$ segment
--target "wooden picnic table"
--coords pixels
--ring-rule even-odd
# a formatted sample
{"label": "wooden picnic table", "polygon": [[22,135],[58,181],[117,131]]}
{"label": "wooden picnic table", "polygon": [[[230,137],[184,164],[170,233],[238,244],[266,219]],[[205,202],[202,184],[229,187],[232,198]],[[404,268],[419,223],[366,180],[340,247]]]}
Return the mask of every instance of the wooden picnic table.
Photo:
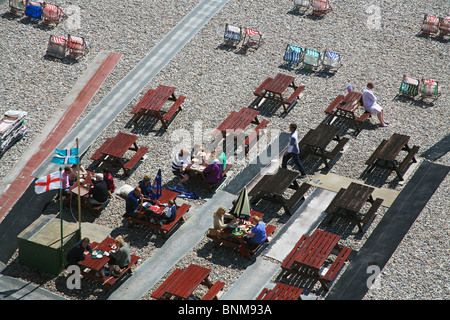
{"label": "wooden picnic table", "polygon": [[[295,78],[291,76],[279,73],[273,78],[268,78],[254,91],[254,95],[259,97],[258,103],[264,98],[278,102],[280,102],[283,106],[285,114],[290,110],[294,103],[301,93],[305,88],[305,86],[297,86],[295,83]],[[295,91],[287,98],[285,98],[285,92],[289,87]]]}
{"label": "wooden picnic table", "polygon": [[255,300],[302,300],[301,295],[304,289],[278,282],[273,289],[264,288],[260,294]]}
{"label": "wooden picnic table", "polygon": [[293,208],[287,204],[288,200],[283,197],[284,192],[289,188],[296,190],[300,188],[296,180],[299,174],[297,171],[292,171],[288,169],[279,168],[275,174],[268,174],[263,176],[258,182],[250,191],[248,194],[252,198],[251,203],[256,204],[262,199],[277,203],[282,205],[286,213],[291,214],[290,210]]}
{"label": "wooden picnic table", "polygon": [[[420,150],[418,146],[409,147],[408,144],[411,136],[395,133],[387,140],[384,139],[366,162],[368,169],[369,174],[376,166],[382,168],[395,171],[398,177],[402,181],[403,179],[403,175],[409,164],[417,162],[414,155]],[[400,162],[396,160],[401,151],[406,151],[407,153],[404,159]]]}
{"label": "wooden picnic table", "polygon": [[[285,273],[284,277],[294,274],[317,280],[320,282],[324,290],[329,291],[328,284],[333,281],[342,267],[352,250],[339,245],[340,236],[322,230],[316,229],[311,236],[303,235],[285,259],[281,266]],[[332,254],[333,250],[338,254],[330,266],[324,264],[329,259]]]}
{"label": "wooden picnic table", "polygon": [[209,290],[202,299],[217,299],[217,293],[224,287],[224,283],[219,281],[214,284],[209,280],[210,269],[193,264],[190,264],[186,269],[182,270],[177,268],[173,272],[155,291],[152,295],[153,298],[161,300],[167,300],[173,297],[177,299],[188,299],[197,288],[201,285],[206,286]]}
{"label": "wooden picnic table", "polygon": [[332,120],[336,117],[348,120],[354,123],[358,132],[360,132],[360,124],[364,123],[367,118],[370,117],[370,113],[364,111],[360,116],[358,112],[360,104],[360,99],[362,98],[362,94],[356,91],[352,91],[345,95],[338,95],[332,103],[328,107],[325,111],[326,113],[331,115],[328,123],[330,124]]}
{"label": "wooden picnic table", "polygon": [[[176,88],[171,86],[159,85],[156,90],[150,89],[132,110],[131,113],[136,114],[133,120],[136,124],[142,117],[151,117],[160,120],[165,130],[168,128],[168,124],[177,111],[181,111],[182,109],[181,105],[186,97],[182,96],[176,97],[174,93]],[[161,111],[167,101],[172,101],[174,102],[170,108],[166,111]]]}
{"label": "wooden picnic table", "polygon": [[[97,167],[103,162],[110,164],[115,167],[118,167],[123,169],[126,175],[129,175],[129,172],[143,156],[147,152],[148,148],[146,147],[138,147],[137,142],[138,137],[129,133],[118,132],[116,136],[112,138],[108,138],[93,155],[90,159],[97,161],[95,167]],[[128,150],[134,151],[136,153],[125,164],[122,158]]]}
{"label": "wooden picnic table", "polygon": [[[328,160],[334,159],[337,155],[343,148],[349,139],[347,138],[342,138],[339,136],[340,128],[332,125],[324,124],[319,124],[318,128],[309,130],[305,136],[300,140],[299,144],[299,148],[302,152],[305,151],[309,155],[317,156],[321,158],[328,169],[329,167]],[[339,142],[330,153],[326,150],[328,146],[333,140]]]}
{"label": "wooden picnic table", "polygon": [[[364,232],[362,225],[367,225],[374,217],[383,200],[378,198],[374,201],[372,194],[375,189],[371,187],[353,182],[346,188],[341,188],[337,194],[326,209],[325,212],[333,217],[330,222],[336,217],[340,217],[348,219],[356,223],[361,233]],[[360,211],[367,202],[371,204],[370,209],[364,213]]]}

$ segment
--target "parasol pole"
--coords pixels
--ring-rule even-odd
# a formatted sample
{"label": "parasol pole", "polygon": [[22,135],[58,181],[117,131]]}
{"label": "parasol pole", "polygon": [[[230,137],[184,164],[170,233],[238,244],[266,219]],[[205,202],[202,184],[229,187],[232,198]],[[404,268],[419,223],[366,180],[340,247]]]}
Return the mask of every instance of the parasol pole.
{"label": "parasol pole", "polygon": [[[78,197],[78,204],[79,220],[79,224],[80,238],[81,236],[81,198],[80,194],[81,194],[80,169],[80,162],[78,159],[77,166],[77,171]],[[79,146],[78,142],[78,138],[76,138],[76,144],[77,150]]]}
{"label": "parasol pole", "polygon": [[63,198],[62,179],[62,169],[60,166],[59,170],[60,174],[60,195],[59,199],[60,203],[60,226],[61,236],[60,255],[60,267],[64,266],[63,265],[63,237],[64,239],[63,232]]}

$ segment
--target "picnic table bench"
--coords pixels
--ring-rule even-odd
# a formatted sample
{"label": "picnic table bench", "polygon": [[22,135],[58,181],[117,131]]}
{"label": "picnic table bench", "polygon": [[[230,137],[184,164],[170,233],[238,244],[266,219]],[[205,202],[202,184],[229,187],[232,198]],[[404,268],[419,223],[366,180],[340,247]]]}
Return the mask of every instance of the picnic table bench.
{"label": "picnic table bench", "polygon": [[[275,78],[268,78],[254,91],[254,95],[258,97],[258,103],[264,98],[278,102],[282,104],[285,113],[288,113],[293,106],[294,106],[300,95],[305,88],[305,86],[297,86],[295,83],[295,78],[291,76],[280,73],[278,73]],[[284,96],[287,88],[291,88],[294,90],[286,99]]]}
{"label": "picnic table bench", "polygon": [[[334,280],[348,258],[352,250],[349,248],[343,247],[338,244],[340,236],[322,230],[316,229],[311,236],[303,235],[288,255],[283,261],[281,267],[285,273],[282,277],[287,277],[292,274],[298,275],[319,281],[322,287],[325,291],[329,291],[329,284]],[[329,258],[333,250],[337,251],[337,255],[333,262],[325,267],[325,263]]]}
{"label": "picnic table bench", "polygon": [[[367,171],[368,173],[372,172],[375,167],[377,167],[395,171],[400,181],[404,180],[403,176],[408,166],[412,163],[416,163],[415,155],[416,155],[420,147],[418,146],[409,147],[408,144],[410,136],[394,133],[388,140],[384,139],[382,141],[366,162],[367,166]],[[399,163],[396,159],[401,151],[406,151],[407,153],[403,160]]]}
{"label": "picnic table bench", "polygon": [[[366,227],[373,219],[378,209],[381,205],[383,201],[381,198],[373,199],[372,194],[375,188],[353,182],[346,188],[341,188],[329,205],[325,210],[325,212],[334,218],[329,220],[330,224],[335,217],[340,217],[348,219],[356,223],[360,232],[364,232],[363,224]],[[366,202],[369,202],[371,205],[370,209],[366,212],[362,214],[361,210]]]}
{"label": "picnic table bench", "polygon": [[329,114],[331,116],[328,121],[329,125],[335,117],[341,118],[350,121],[354,123],[358,132],[361,130],[360,126],[372,115],[368,112],[364,112],[360,115],[358,114],[360,103],[360,99],[362,98],[362,94],[358,92],[352,91],[345,95],[338,95],[329,106],[325,109],[325,113]]}
{"label": "picnic table bench", "polygon": [[264,288],[255,300],[302,300],[301,295],[303,292],[303,288],[300,288],[278,282],[273,289]]}
{"label": "picnic table bench", "polygon": [[[180,96],[177,98],[174,93],[177,88],[163,85],[159,85],[157,89],[149,89],[144,96],[130,112],[135,115],[133,120],[136,124],[142,117],[150,117],[158,119],[162,124],[164,129],[167,130],[168,124],[172,119],[176,112],[182,110],[181,104],[183,103],[186,98],[185,96]],[[172,101],[174,102],[170,108],[166,111],[162,111],[163,106],[168,101]]]}
{"label": "picnic table bench", "polygon": [[[129,172],[140,161],[148,150],[148,147],[138,147],[136,142],[138,137],[129,133],[118,132],[116,136],[112,138],[108,138],[94,153],[90,159],[96,161],[95,167],[97,167],[104,162],[110,164],[115,167],[122,168],[127,176]],[[128,150],[135,151],[134,155],[128,160],[124,164],[123,157]]]}

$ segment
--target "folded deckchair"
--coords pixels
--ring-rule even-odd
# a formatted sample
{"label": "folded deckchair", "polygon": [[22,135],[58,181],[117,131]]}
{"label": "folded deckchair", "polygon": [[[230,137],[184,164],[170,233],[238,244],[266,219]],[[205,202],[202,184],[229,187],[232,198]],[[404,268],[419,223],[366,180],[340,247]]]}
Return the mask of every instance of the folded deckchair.
{"label": "folded deckchair", "polygon": [[66,56],[66,54],[68,39],[67,37],[60,37],[52,35],[51,35],[48,43],[46,55],[51,56],[62,59]]}
{"label": "folded deckchair", "polygon": [[404,75],[399,90],[399,94],[402,95],[410,97],[416,97],[418,93],[419,89],[419,80],[408,76]]}
{"label": "folded deckchair", "polygon": [[75,36],[69,34],[68,36],[67,47],[67,55],[71,57],[72,58],[76,58],[81,56],[85,54],[87,50],[87,45],[85,40],[83,37]]}
{"label": "folded deckchair", "polygon": [[309,8],[310,6],[310,0],[294,0],[294,9],[301,10],[301,9],[305,10]]}
{"label": "folded deckchair", "polygon": [[421,99],[430,99],[435,100],[441,95],[439,86],[438,81],[437,81],[433,79],[422,79],[419,89],[419,93],[421,97]]}
{"label": "folded deckchair", "polygon": [[431,35],[437,35],[439,31],[439,27],[440,21],[439,17],[428,14],[425,14],[422,24],[421,31],[422,34]]}
{"label": "folded deckchair", "polygon": [[439,35],[442,36],[442,37],[450,34],[450,16],[446,17],[442,17],[440,18],[439,31]]}
{"label": "folded deckchair", "polygon": [[26,5],[26,0],[9,0],[9,5],[11,13],[17,14],[19,13],[23,13],[25,9]]}
{"label": "folded deckchair", "polygon": [[288,44],[285,50],[284,54],[283,59],[286,63],[290,65],[294,64],[298,66],[303,60],[304,50],[305,49],[294,45],[290,45]]}
{"label": "folded deckchair", "polygon": [[330,51],[331,50],[325,50],[323,54],[322,64],[324,71],[329,72],[337,72],[337,71],[341,66],[341,57],[338,53]]}
{"label": "folded deckchair", "polygon": [[25,124],[26,123],[25,118],[28,112],[16,110],[7,110],[0,120],[0,156],[4,154],[8,148],[10,148],[13,144],[24,136],[27,132],[27,128]]}
{"label": "folded deckchair", "polygon": [[319,51],[307,48],[304,55],[303,62],[304,66],[311,69],[316,70],[321,66],[322,59],[322,55]]}
{"label": "folded deckchair", "polygon": [[235,45],[239,43],[242,39],[243,32],[242,31],[242,27],[238,27],[233,25],[227,24],[226,23],[224,38],[227,43]]}
{"label": "folded deckchair", "polygon": [[311,6],[313,9],[313,14],[316,15],[321,16],[332,10],[331,5],[331,1],[327,0],[311,0]]}
{"label": "folded deckchair", "polygon": [[42,15],[42,19],[44,24],[49,24],[53,23],[57,24],[66,17],[65,12],[65,10],[57,5],[44,2],[43,4]]}

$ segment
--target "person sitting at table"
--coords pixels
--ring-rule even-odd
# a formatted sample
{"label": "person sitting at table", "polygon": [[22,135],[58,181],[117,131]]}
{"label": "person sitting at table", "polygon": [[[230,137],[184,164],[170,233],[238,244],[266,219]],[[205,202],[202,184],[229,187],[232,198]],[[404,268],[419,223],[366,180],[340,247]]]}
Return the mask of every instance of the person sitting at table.
{"label": "person sitting at table", "polygon": [[222,170],[218,163],[217,159],[216,159],[203,170],[204,180],[205,182],[209,184],[214,185],[218,183],[222,180]]}
{"label": "person sitting at table", "polygon": [[122,269],[128,266],[131,261],[131,257],[130,250],[129,246],[125,242],[122,236],[118,235],[115,240],[116,249],[113,249],[110,253],[108,264],[109,269],[112,275],[116,276],[120,275],[121,271],[116,268]]}
{"label": "person sitting at table", "polygon": [[388,122],[384,120],[384,111],[382,107],[377,103],[377,99],[373,93],[374,86],[372,82],[367,83],[367,87],[364,91],[362,96],[362,100],[364,109],[372,115],[377,115],[378,118],[382,127],[386,127],[389,123]]}
{"label": "person sitting at table", "polygon": [[160,219],[159,218],[161,226],[164,224],[169,224],[175,220],[177,213],[177,208],[175,204],[174,200],[170,199],[168,201],[168,211],[164,211]]}
{"label": "person sitting at table", "polygon": [[[61,175],[61,183],[62,195],[65,196],[67,195],[69,190],[71,186],[70,182],[69,177],[71,173],[71,168],[68,166],[66,166],[62,172]],[[56,197],[56,201],[60,199],[60,193],[59,191]]]}
{"label": "person sitting at table", "polygon": [[85,237],[79,241],[73,246],[69,252],[66,257],[68,265],[77,265],[79,261],[80,261],[84,260],[87,255],[88,254],[92,252],[92,249],[90,245],[90,241],[89,238]]}
{"label": "person sitting at table", "polygon": [[157,202],[158,201],[155,201],[156,196],[153,191],[151,180],[151,176],[147,174],[146,173],[141,181],[139,181],[138,186],[141,190],[144,201],[153,203],[153,204]]}
{"label": "person sitting at table", "polygon": [[245,232],[246,234],[244,238],[247,243],[251,246],[256,246],[265,241],[267,237],[266,234],[265,228],[265,224],[264,223],[260,217],[255,215],[251,217],[251,220],[253,224],[251,231],[247,231]]}
{"label": "person sitting at table", "polygon": [[103,174],[99,173],[98,172],[95,176],[95,181],[93,181],[93,185],[89,190],[89,197],[87,201],[88,206],[96,206],[104,204],[108,199],[109,198],[109,194],[106,182],[103,179]]}
{"label": "person sitting at table", "polygon": [[141,189],[139,187],[135,187],[133,191],[129,192],[129,193],[126,198],[126,214],[131,217],[138,217],[139,215],[136,211],[142,206],[144,198],[142,195]]}
{"label": "person sitting at table", "polygon": [[107,188],[110,196],[115,190],[115,186],[113,177],[107,167],[106,167],[102,169],[103,177],[103,178],[107,185]]}
{"label": "person sitting at table", "polygon": [[191,159],[192,159],[196,158],[200,160],[200,163],[202,163],[203,159],[204,158],[206,154],[204,148],[199,144],[195,144],[191,152]]}
{"label": "person sitting at table", "polygon": [[226,155],[222,148],[221,147],[217,147],[215,151],[215,155],[217,160],[221,167],[222,172],[225,171],[226,167]]}
{"label": "person sitting at table", "polygon": [[287,149],[287,150],[284,154],[282,160],[282,168],[287,168],[287,163],[290,158],[293,158],[294,162],[296,165],[299,171],[301,172],[302,176],[306,175],[306,172],[300,160],[299,153],[300,153],[299,148],[299,138],[297,129],[297,125],[295,123],[291,123],[289,127],[290,133],[291,131],[290,136],[289,143]]}
{"label": "person sitting at table", "polygon": [[[233,223],[236,221],[236,217],[226,212],[227,211],[226,207],[222,206],[221,205],[214,213],[214,220],[213,229],[218,230],[216,231],[221,231],[227,227],[228,225]],[[225,219],[228,219],[229,223],[225,223]]]}
{"label": "person sitting at table", "polygon": [[178,184],[183,184],[183,183],[188,181],[190,176],[186,173],[185,168],[189,165],[190,161],[190,158],[187,151],[185,149],[181,149],[179,153],[175,154],[175,155],[172,162],[172,170],[173,174],[181,178],[181,180]]}

